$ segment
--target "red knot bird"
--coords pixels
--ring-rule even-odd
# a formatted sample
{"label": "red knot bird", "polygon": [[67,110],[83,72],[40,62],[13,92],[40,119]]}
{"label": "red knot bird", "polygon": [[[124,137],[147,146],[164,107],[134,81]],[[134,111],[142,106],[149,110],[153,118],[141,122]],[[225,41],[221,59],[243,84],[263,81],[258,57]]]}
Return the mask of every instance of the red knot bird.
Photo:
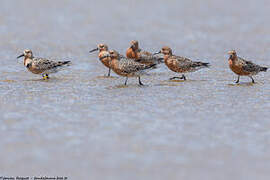
{"label": "red knot bird", "polygon": [[121,76],[127,77],[126,78],[124,85],[127,85],[127,81],[129,77],[138,77],[139,83],[139,85],[143,85],[143,83],[141,81],[140,77],[146,73],[146,71],[150,70],[151,69],[156,65],[154,64],[148,65],[139,63],[135,61],[132,59],[126,58],[118,53],[118,52],[114,50],[110,50],[112,51],[109,51],[111,58],[110,66],[115,73]]}
{"label": "red knot bird", "polygon": [[209,63],[199,62],[193,61],[187,58],[173,55],[172,50],[170,47],[165,46],[158,52],[154,54],[160,54],[160,53],[164,54],[164,60],[167,67],[174,72],[181,73],[183,73],[181,77],[174,77],[170,78],[170,80],[177,79],[181,79],[186,80],[184,73],[193,72],[194,72],[202,68],[204,68],[209,67]]}
{"label": "red knot bird", "polygon": [[65,65],[69,65],[72,63],[69,61],[54,61],[43,58],[38,58],[33,56],[33,54],[31,50],[24,50],[23,54],[22,54],[16,58],[19,58],[24,57],[24,66],[31,72],[35,74],[42,74],[43,79],[45,80],[49,78],[49,74],[58,72],[59,69]]}
{"label": "red knot bird", "polygon": [[236,82],[234,83],[239,83],[240,77],[241,76],[247,76],[251,78],[253,84],[255,82],[252,76],[256,75],[260,72],[262,71],[266,72],[268,68],[267,67],[263,67],[253,63],[254,62],[248,61],[240,57],[238,57],[235,50],[232,50],[227,53],[230,55],[228,61],[230,69],[236,74],[238,75],[238,78]]}
{"label": "red knot bird", "polygon": [[103,64],[104,65],[108,68],[109,68],[108,75],[107,75],[109,78],[111,69],[110,66],[110,59],[111,61],[110,55],[108,51],[108,46],[105,44],[99,44],[98,47],[90,51],[89,52],[91,53],[99,50],[99,54],[98,55],[99,59]]}

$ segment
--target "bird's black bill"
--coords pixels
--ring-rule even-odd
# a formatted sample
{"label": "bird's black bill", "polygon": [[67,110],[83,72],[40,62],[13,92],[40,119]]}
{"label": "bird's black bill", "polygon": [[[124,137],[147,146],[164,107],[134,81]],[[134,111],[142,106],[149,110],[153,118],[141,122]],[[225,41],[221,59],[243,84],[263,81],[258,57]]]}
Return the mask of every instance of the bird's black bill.
{"label": "bird's black bill", "polygon": [[19,56],[18,55],[17,59],[23,57],[25,55],[23,54]]}
{"label": "bird's black bill", "polygon": [[91,53],[98,50],[98,48],[96,48],[90,51],[88,52]]}
{"label": "bird's black bill", "polygon": [[152,55],[161,54],[161,51],[157,52]]}

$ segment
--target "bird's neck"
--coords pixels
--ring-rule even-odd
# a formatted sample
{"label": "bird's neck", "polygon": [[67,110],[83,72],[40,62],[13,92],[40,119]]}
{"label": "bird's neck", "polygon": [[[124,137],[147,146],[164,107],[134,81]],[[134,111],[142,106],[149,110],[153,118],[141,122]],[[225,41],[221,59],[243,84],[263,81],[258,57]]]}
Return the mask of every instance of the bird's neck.
{"label": "bird's neck", "polygon": [[111,58],[110,64],[111,68],[115,69],[116,68],[118,67],[118,59],[116,58]]}
{"label": "bird's neck", "polygon": [[26,65],[28,64],[32,61],[33,57],[29,58],[31,57],[25,57],[24,60],[24,66],[28,66]]}
{"label": "bird's neck", "polygon": [[126,55],[128,58],[137,59],[138,59],[139,55],[138,54],[139,52],[138,51],[131,48],[128,48],[127,53],[126,51]]}
{"label": "bird's neck", "polygon": [[103,57],[104,55],[108,53],[108,51],[102,50],[101,52],[100,50],[98,57],[99,55],[99,58]]}
{"label": "bird's neck", "polygon": [[165,61],[169,59],[172,55],[173,54],[166,54],[165,56],[164,54],[164,59]]}
{"label": "bird's neck", "polygon": [[108,50],[103,49],[99,51],[99,54],[106,52],[108,52]]}

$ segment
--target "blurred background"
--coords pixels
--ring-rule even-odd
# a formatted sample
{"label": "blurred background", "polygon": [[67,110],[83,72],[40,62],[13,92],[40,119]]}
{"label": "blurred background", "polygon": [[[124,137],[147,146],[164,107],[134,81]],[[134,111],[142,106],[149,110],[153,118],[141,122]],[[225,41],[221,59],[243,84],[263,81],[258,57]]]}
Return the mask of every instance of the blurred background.
{"label": "blurred background", "polygon": [[[224,180],[231,179],[243,180],[256,179],[269,179],[270,157],[270,124],[269,120],[270,96],[270,76],[268,71],[255,77],[256,84],[251,84],[249,78],[241,77],[241,85],[236,85],[232,82],[237,78],[229,69],[227,63],[227,50],[235,49],[241,57],[251,60],[258,64],[270,67],[270,26],[269,22],[270,12],[270,1],[264,0],[226,0],[164,0],[107,0],[94,1],[80,0],[45,0],[41,1],[29,0],[1,0],[0,11],[0,135],[0,175],[11,176],[66,176],[70,179],[214,179]],[[211,63],[211,68],[187,75],[188,82],[169,82],[169,77],[176,75],[163,65],[141,80],[147,85],[139,88],[135,79],[130,78],[128,87],[121,86],[125,79],[114,74],[112,78],[103,78],[108,71],[99,61],[96,54],[88,54],[89,50],[96,48],[98,43],[104,43],[124,54],[132,39],[138,40],[142,49],[152,52],[158,51],[162,46],[167,45],[173,49],[174,54]],[[26,70],[21,59],[15,59],[27,48],[33,50],[34,56],[73,61],[73,65],[66,70],[52,76],[49,81],[42,81],[40,76],[32,74]]]}

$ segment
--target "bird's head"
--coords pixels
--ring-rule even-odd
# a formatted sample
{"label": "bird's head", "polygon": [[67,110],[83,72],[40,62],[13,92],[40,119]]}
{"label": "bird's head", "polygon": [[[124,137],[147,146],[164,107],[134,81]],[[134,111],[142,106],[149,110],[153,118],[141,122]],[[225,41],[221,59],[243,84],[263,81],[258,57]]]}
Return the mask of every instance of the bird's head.
{"label": "bird's head", "polygon": [[171,47],[166,46],[162,47],[162,48],[159,52],[153,53],[156,54],[161,54],[161,53],[165,55],[172,55],[172,49],[170,48]]}
{"label": "bird's head", "polygon": [[105,44],[98,44],[97,48],[93,49],[90,51],[89,52],[91,53],[99,50],[100,51],[107,51],[108,50],[108,46]]}
{"label": "bird's head", "polygon": [[18,58],[24,57],[27,58],[32,58],[33,56],[33,54],[31,50],[27,49],[22,52],[24,53],[17,57]]}
{"label": "bird's head", "polygon": [[228,51],[228,53],[230,56],[229,60],[230,59],[234,59],[237,55],[235,50],[230,50],[232,51]]}
{"label": "bird's head", "polygon": [[110,53],[110,57],[113,59],[117,59],[119,57],[119,53],[118,52],[114,50],[110,50],[109,53]]}

